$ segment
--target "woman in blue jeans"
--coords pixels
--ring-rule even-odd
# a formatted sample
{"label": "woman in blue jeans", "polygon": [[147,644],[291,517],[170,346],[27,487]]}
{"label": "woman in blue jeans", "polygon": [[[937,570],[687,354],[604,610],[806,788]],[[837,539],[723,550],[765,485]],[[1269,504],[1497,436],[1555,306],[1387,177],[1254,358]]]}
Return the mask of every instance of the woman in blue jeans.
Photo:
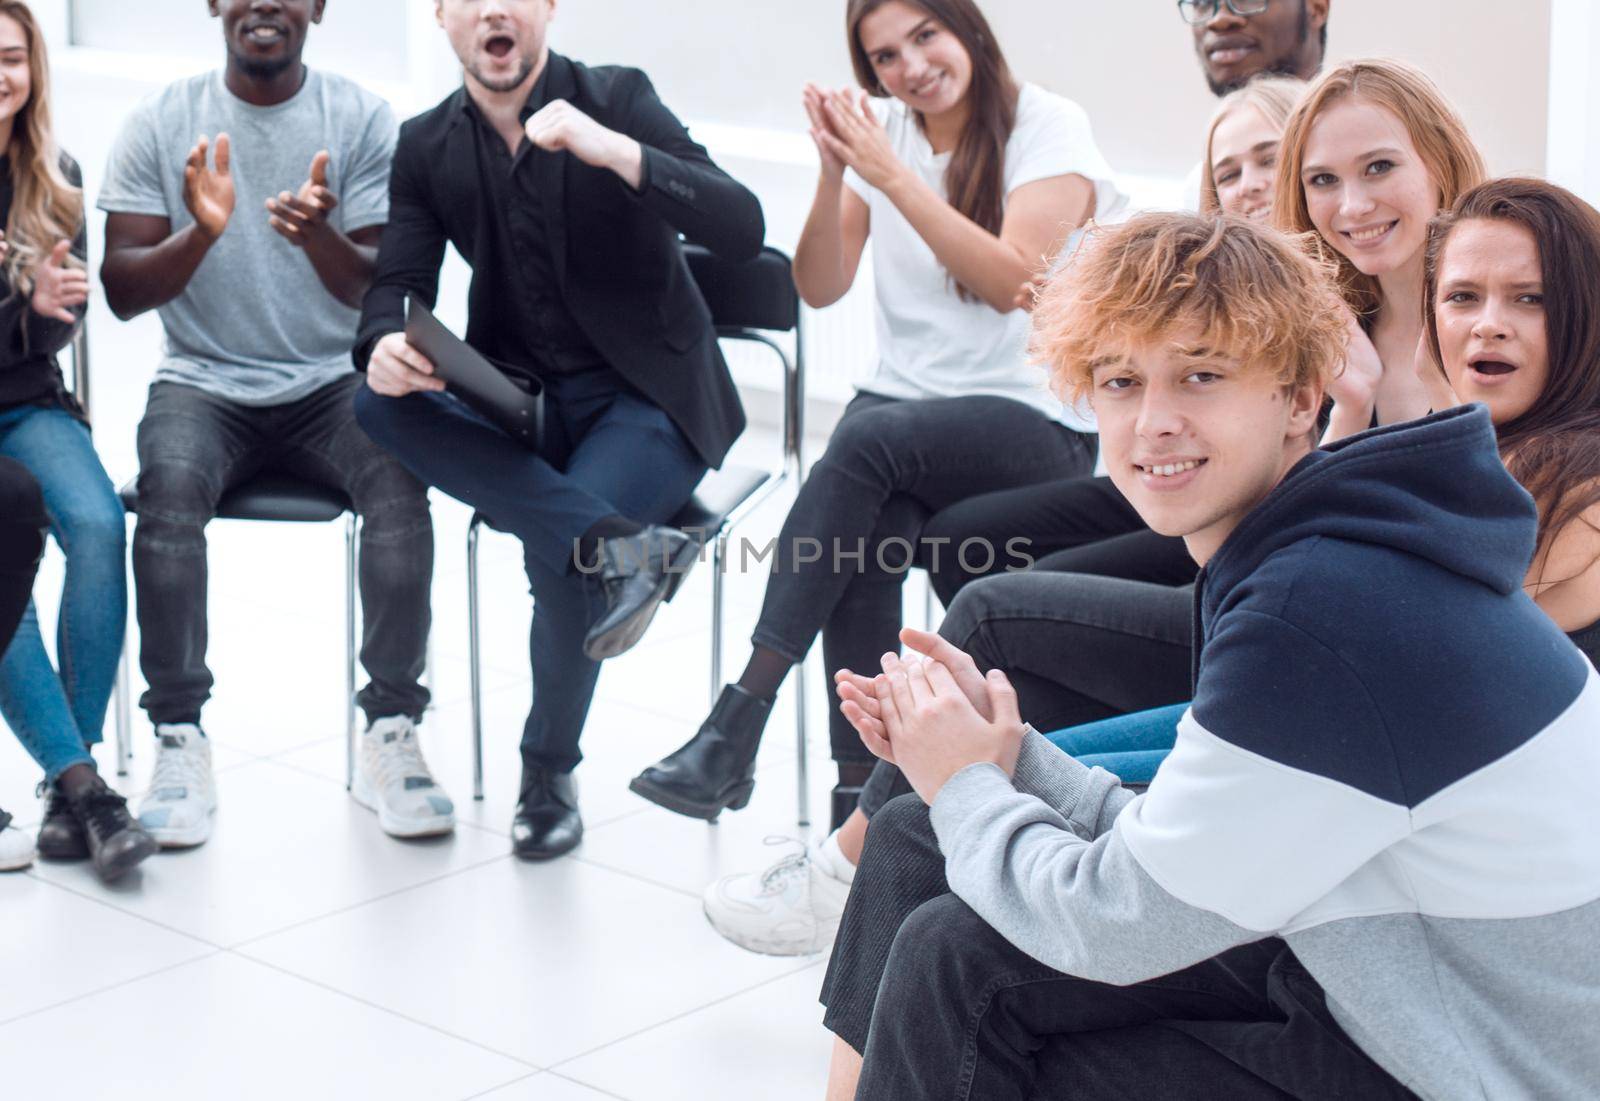
{"label": "woman in blue jeans", "polygon": [[66,555],[66,576],[57,630],[57,663],[51,664],[31,600],[0,662],[0,714],[45,772],[40,794],[49,796],[38,844],[43,856],[65,859],[90,857],[103,878],[115,878],[155,851],[155,842],[130,818],[124,800],[100,779],[89,749],[99,738],[120,654],[126,619],[123,510],[92,445],[84,412],[66,391],[55,355],[69,343],[86,307],[88,285],[81,177],[75,163],[56,148],[50,125],[47,64],[42,38],[26,3],[0,1],[0,66],[8,93],[0,101],[0,216],[5,226],[0,255],[5,284],[0,302],[0,456],[20,464],[39,484],[50,532]]}

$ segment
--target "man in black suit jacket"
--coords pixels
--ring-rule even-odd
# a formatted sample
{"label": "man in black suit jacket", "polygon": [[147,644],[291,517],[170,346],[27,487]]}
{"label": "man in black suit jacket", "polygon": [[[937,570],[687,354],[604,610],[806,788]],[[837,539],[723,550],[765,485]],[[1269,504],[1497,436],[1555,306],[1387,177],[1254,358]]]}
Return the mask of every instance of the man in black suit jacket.
{"label": "man in black suit jacket", "polygon": [[[765,232],[759,201],[714,164],[636,69],[587,67],[550,52],[545,39],[555,0],[437,0],[437,15],[465,69],[465,85],[434,109],[403,124],[391,176],[391,208],[354,353],[369,382],[355,401],[359,422],[419,477],[479,510],[494,526],[520,536],[536,605],[530,645],[535,696],[522,741],[523,779],[511,836],[519,857],[554,857],[578,844],[583,829],[570,776],[601,660],[631,647],[699,553],[689,537],[663,524],[685,504],[708,467],[718,466],[745,422],[707,310],[682,258],[679,233],[732,260],[755,257]],[[545,432],[535,453],[448,393],[427,358],[403,337],[405,296],[433,306],[446,242],[453,244],[472,268],[467,341],[518,381],[545,389]]]}

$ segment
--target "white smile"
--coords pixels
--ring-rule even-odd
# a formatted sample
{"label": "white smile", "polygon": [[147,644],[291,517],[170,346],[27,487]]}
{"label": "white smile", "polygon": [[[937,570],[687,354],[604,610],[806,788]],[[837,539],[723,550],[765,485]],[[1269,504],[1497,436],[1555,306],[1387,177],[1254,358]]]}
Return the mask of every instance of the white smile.
{"label": "white smile", "polygon": [[266,42],[275,41],[282,37],[282,33],[277,29],[269,27],[258,27],[249,32],[248,37],[254,41],[261,42]]}
{"label": "white smile", "polygon": [[1390,233],[1397,225],[1399,221],[1391,221],[1379,226],[1366,229],[1345,232],[1345,236],[1356,244],[1368,244],[1378,241]]}
{"label": "white smile", "polygon": [[1140,466],[1139,469],[1144,473],[1159,477],[1171,477],[1198,468],[1205,460],[1188,460],[1183,462],[1150,466]]}
{"label": "white smile", "polygon": [[913,88],[911,94],[920,98],[924,98],[934,93],[942,81],[944,74],[938,74]]}

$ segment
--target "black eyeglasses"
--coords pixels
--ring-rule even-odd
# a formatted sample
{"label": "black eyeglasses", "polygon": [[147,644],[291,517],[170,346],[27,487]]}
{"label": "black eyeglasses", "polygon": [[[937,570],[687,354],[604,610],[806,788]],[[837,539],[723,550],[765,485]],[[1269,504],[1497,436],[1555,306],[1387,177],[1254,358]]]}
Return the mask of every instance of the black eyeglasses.
{"label": "black eyeglasses", "polygon": [[1225,4],[1228,10],[1234,14],[1243,17],[1260,14],[1268,8],[1270,0],[1178,0],[1178,7],[1181,15],[1189,24],[1196,25],[1204,23],[1215,17],[1220,8]]}

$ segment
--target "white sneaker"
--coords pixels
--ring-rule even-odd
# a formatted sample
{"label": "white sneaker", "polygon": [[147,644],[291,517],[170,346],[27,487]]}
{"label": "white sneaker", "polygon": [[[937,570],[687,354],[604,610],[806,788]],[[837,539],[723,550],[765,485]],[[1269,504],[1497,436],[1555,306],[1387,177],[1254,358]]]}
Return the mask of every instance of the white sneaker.
{"label": "white sneaker", "polygon": [[[705,915],[718,933],[731,942],[753,952],[778,956],[796,956],[826,951],[835,936],[851,884],[837,866],[844,858],[824,851],[831,838],[820,844],[806,847],[759,872],[735,874],[713,883],[703,895]],[[795,839],[777,838],[768,842],[799,844]]]}
{"label": "white sneaker", "polygon": [[32,835],[14,827],[10,824],[12,816],[0,810],[0,872],[19,871],[31,866],[37,855]]}
{"label": "white sneaker", "polygon": [[217,802],[210,743],[196,724],[156,724],[158,752],[149,788],[139,804],[137,817],[141,825],[164,848],[183,848],[201,845],[211,837]]}
{"label": "white sneaker", "polygon": [[351,793],[357,802],[377,813],[382,830],[394,837],[418,837],[452,832],[455,825],[453,802],[432,777],[417,740],[415,726],[409,717],[401,715],[375,720],[361,738]]}

